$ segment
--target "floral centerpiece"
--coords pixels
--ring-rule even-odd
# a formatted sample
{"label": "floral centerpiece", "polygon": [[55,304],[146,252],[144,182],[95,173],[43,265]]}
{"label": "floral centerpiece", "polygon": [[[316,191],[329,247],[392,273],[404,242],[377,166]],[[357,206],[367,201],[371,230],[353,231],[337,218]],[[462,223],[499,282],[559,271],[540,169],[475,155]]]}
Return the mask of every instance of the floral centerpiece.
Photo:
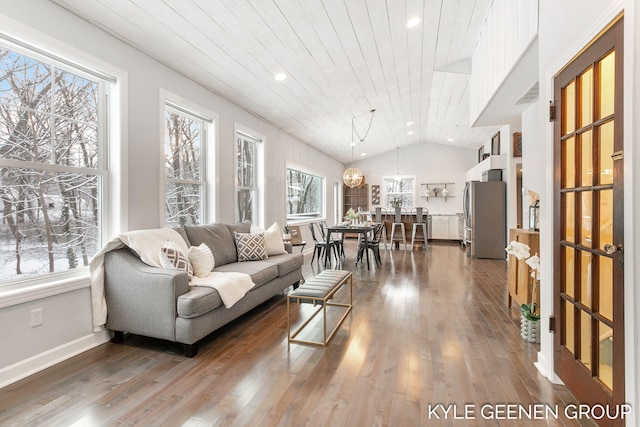
{"label": "floral centerpiece", "polygon": [[355,211],[353,208],[350,208],[346,213],[344,219],[346,219],[353,223],[357,221],[360,217],[360,213]]}
{"label": "floral centerpiece", "polygon": [[395,197],[389,202],[392,207],[397,208],[401,208],[403,204],[403,202],[402,198],[396,197]]}
{"label": "floral centerpiece", "polygon": [[522,316],[521,327],[521,335],[525,340],[533,342],[539,342],[539,324],[540,316],[537,305],[535,301],[539,279],[540,259],[537,254],[530,256],[530,246],[520,242],[512,241],[505,249],[508,255],[513,255],[519,260],[524,260],[531,270],[532,290],[530,303],[521,304],[521,312]]}

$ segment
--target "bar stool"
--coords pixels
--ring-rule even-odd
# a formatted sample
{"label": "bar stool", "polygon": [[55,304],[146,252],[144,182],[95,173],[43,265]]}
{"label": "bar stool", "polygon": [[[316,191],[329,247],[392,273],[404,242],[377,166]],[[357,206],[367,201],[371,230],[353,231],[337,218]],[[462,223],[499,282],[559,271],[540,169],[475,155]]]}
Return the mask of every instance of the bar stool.
{"label": "bar stool", "polygon": [[419,228],[422,230],[422,240],[419,239],[418,241],[424,241],[425,249],[428,249],[428,238],[426,222],[424,220],[423,207],[416,207],[416,218],[413,224],[412,228],[411,247],[413,251],[416,238],[416,233]]}
{"label": "bar stool", "polygon": [[387,248],[387,240],[386,225],[383,221],[382,216],[382,208],[380,207],[376,207],[375,210],[375,222],[379,224],[383,224],[381,239],[384,243],[384,247],[386,251]]}
{"label": "bar stool", "polygon": [[[399,207],[390,212],[392,212],[394,220],[392,224],[390,241],[391,249],[393,248],[393,244],[395,240],[402,240],[404,245],[404,249],[407,250],[406,234],[405,227],[403,220],[402,212]],[[396,231],[396,227],[399,227],[401,234],[401,239],[395,236]]]}

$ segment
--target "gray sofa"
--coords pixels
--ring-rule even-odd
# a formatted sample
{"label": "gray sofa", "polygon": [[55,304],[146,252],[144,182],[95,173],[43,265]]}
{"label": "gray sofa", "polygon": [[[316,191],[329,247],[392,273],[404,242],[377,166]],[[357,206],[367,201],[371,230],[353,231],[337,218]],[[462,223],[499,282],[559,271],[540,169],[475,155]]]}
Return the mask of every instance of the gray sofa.
{"label": "gray sofa", "polygon": [[297,286],[302,277],[303,254],[293,254],[289,245],[286,254],[271,256],[264,260],[238,262],[233,231],[249,233],[251,225],[247,222],[237,224],[215,223],[207,225],[176,228],[189,247],[206,243],[213,253],[216,265],[213,271],[226,272],[242,272],[250,275],[255,285],[243,298],[230,308],[225,307],[217,291],[211,287],[189,286],[187,273],[179,270],[156,268],[143,263],[136,254],[126,248],[105,253],[105,277],[104,284],[107,307],[107,328],[114,332],[113,342],[121,342],[125,332],[183,343],[186,357],[194,357],[198,350],[198,342],[209,334],[291,286]]}

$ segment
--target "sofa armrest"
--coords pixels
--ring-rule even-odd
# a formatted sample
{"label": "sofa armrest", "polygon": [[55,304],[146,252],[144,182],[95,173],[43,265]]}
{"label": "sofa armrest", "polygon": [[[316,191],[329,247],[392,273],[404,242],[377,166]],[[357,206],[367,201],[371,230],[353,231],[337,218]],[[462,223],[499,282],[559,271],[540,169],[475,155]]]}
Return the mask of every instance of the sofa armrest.
{"label": "sofa armrest", "polygon": [[189,291],[188,277],[186,272],[178,270],[158,268],[146,265],[135,255],[127,249],[119,249],[105,254],[105,295],[107,306],[107,328],[115,331],[128,332],[147,336],[175,341],[175,323],[177,315],[177,300],[179,296]]}

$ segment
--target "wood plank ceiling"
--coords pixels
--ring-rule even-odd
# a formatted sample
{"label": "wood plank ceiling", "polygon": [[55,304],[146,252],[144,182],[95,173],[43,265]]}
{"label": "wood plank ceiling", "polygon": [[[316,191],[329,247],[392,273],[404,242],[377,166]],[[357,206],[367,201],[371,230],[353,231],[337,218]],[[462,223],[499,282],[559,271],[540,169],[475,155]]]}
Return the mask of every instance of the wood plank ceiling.
{"label": "wood plank ceiling", "polygon": [[[354,148],[357,159],[363,151],[372,157],[407,145],[426,142],[446,144],[475,150],[495,132],[496,127],[471,128],[469,124],[469,92],[470,60],[478,34],[492,0],[118,0],[51,0],[258,116],[343,163],[351,162],[351,117],[355,117],[356,130],[362,135],[367,128],[370,109],[377,109],[369,136]],[[407,20],[419,16],[421,23],[408,29]],[[284,73],[289,77],[282,82],[274,79],[276,73]]]}

